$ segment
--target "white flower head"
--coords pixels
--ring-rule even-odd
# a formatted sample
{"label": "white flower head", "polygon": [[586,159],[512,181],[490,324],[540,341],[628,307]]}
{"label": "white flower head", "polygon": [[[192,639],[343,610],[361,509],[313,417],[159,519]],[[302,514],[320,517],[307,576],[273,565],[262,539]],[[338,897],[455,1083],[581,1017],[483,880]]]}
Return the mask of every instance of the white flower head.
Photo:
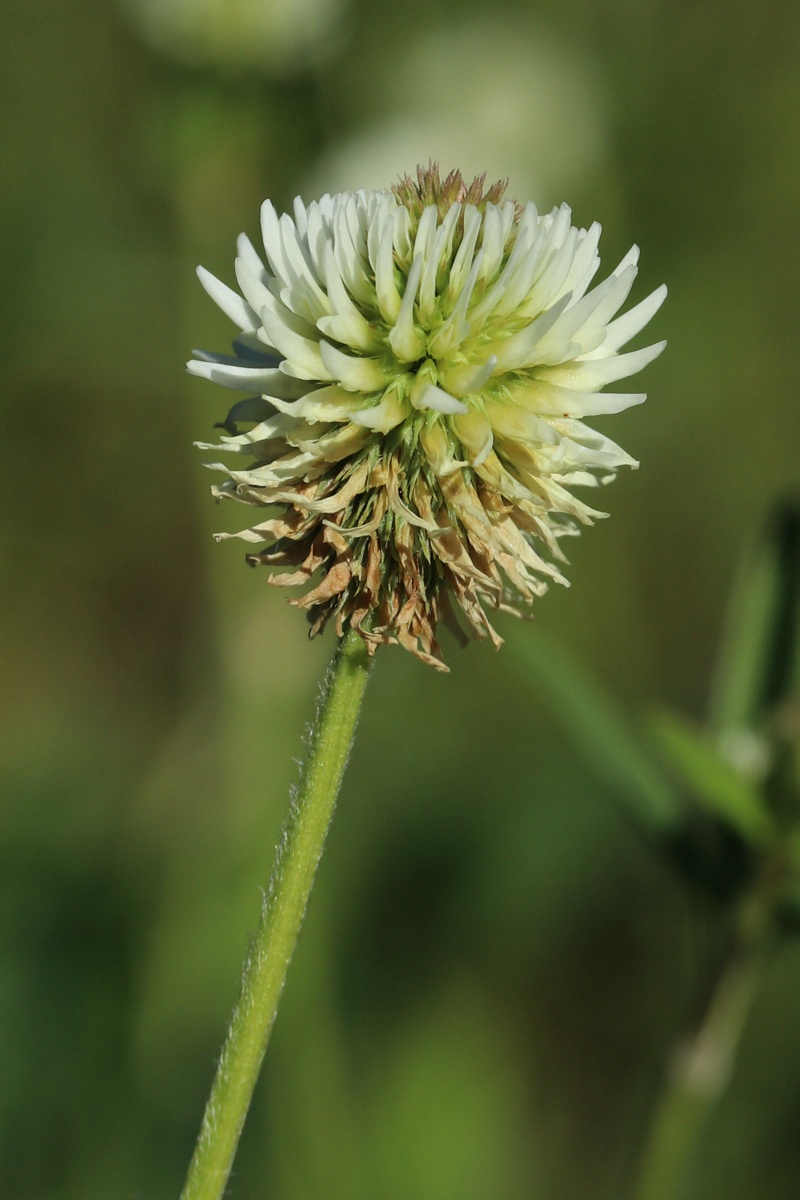
{"label": "white flower head", "polygon": [[500,645],[486,610],[519,611],[553,581],[565,583],[559,539],[603,515],[572,494],[572,487],[607,484],[620,466],[638,465],[622,448],[585,424],[582,418],[619,412],[646,399],[644,395],[600,391],[646,366],[664,349],[664,341],[625,354],[618,351],[644,328],[667,294],[664,286],[619,317],[637,273],[638,248],[634,247],[605,281],[589,291],[599,264],[599,226],[577,229],[565,204],[547,215],[505,199],[503,182],[484,191],[483,176],[468,186],[457,171],[442,180],[435,164],[385,191],[331,195],[279,217],[269,200],[261,210],[266,264],[243,234],[238,242],[237,293],[200,268],[199,277],[207,292],[238,327],[233,356],[200,353],[188,364],[190,372],[247,394],[229,412],[220,446],[200,446],[253,459],[241,469],[210,463],[226,477],[213,493],[271,510],[267,519],[234,536],[265,546],[249,555],[247,562],[292,570],[270,576],[273,584],[314,586],[291,603],[307,610],[313,635],[332,617],[339,635],[350,625],[373,647],[395,641],[440,669],[445,669],[435,635],[440,616],[461,639],[487,636]]}

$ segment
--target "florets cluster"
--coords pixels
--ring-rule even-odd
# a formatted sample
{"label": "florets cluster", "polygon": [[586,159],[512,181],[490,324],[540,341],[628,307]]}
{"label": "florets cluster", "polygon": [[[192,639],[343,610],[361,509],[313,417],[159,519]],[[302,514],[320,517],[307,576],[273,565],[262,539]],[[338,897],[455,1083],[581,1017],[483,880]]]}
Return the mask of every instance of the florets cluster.
{"label": "florets cluster", "polygon": [[270,509],[268,518],[233,536],[262,545],[246,561],[275,568],[270,581],[281,586],[312,585],[291,603],[307,610],[313,635],[332,619],[340,636],[349,625],[371,648],[394,641],[440,669],[445,669],[435,632],[441,617],[463,642],[468,635],[500,642],[487,611],[518,612],[553,581],[565,584],[559,540],[603,515],[573,495],[570,488],[608,483],[620,466],[638,465],[623,449],[582,422],[584,417],[618,412],[645,399],[643,394],[602,393],[602,387],[636,373],[660,353],[665,342],[620,355],[619,350],[645,326],[667,294],[664,286],[619,317],[638,270],[636,246],[602,284],[588,290],[600,262],[597,252],[600,227],[574,228],[566,205],[540,216],[535,206],[505,200],[502,182],[484,191],[483,176],[468,185],[456,171],[443,180],[434,166],[386,191],[326,196],[280,217],[268,200],[261,213],[266,266],[244,234],[239,238],[236,272],[240,295],[200,268],[202,286],[238,327],[233,356],[198,353],[188,368],[195,374],[249,394],[231,408],[219,446],[200,445],[253,459],[241,469],[210,463],[226,477],[213,493]]}

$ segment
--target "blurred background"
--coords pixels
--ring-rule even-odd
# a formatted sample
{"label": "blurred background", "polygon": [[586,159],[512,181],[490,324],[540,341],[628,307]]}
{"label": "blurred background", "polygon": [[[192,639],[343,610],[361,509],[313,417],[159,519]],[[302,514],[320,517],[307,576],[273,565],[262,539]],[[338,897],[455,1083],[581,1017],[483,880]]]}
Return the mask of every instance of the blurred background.
{"label": "blurred background", "polygon": [[[644,250],[635,301],[666,280],[671,296],[651,328],[670,348],[645,374],[649,403],[602,425],[643,463],[602,496],[612,518],[570,545],[572,588],[545,597],[532,624],[500,620],[506,647],[444,645],[453,672],[441,677],[395,647],[380,653],[353,760],[230,1191],[242,1200],[621,1200],[669,1049],[693,1002],[713,919],[672,866],[649,848],[571,735],[539,665],[560,644],[635,715],[666,704],[702,720],[724,608],[742,541],[775,499],[796,488],[800,439],[796,354],[800,251],[800,8],[775,0],[501,0],[127,0],[6,0],[2,15],[0,266],[3,278],[3,643],[0,919],[0,1193],[14,1200],[166,1200],[180,1191],[316,693],[333,638],[307,643],[304,620],[231,543],[215,546],[211,531],[238,528],[238,511],[213,508],[195,440],[227,412],[226,393],[183,373],[192,346],[224,350],[231,330],[194,279],[197,262],[232,283],[235,235],[257,235],[260,200],[387,185],[422,161],[510,179],[510,194],[547,208],[568,200],[578,224],[602,221],[604,266],[610,270],[635,240]],[[685,1187],[688,1200],[782,1200],[800,1191],[800,952],[789,941],[772,960],[728,1090]]]}

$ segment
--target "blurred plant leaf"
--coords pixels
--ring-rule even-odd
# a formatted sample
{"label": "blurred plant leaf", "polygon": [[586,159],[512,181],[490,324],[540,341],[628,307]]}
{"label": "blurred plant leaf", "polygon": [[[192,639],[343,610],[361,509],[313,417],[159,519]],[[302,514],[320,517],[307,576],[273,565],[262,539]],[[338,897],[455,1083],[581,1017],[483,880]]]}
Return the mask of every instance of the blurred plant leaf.
{"label": "blurred plant leaf", "polygon": [[724,759],[707,734],[674,712],[660,712],[651,718],[650,725],[672,766],[699,803],[728,823],[750,846],[761,847],[775,841],[776,830],[759,790],[746,780]]}
{"label": "blurred plant leaf", "polygon": [[649,832],[664,836],[672,833],[682,826],[686,813],[685,805],[623,710],[610,693],[560,645],[537,629],[526,627],[524,636],[515,639],[515,659],[523,669],[528,680],[536,685],[537,694],[548,708],[589,768],[624,804],[635,820]]}
{"label": "blurred plant leaf", "polygon": [[782,859],[786,871],[780,890],[777,906],[782,918],[792,925],[795,932],[800,933],[800,830],[796,829],[785,835],[781,845]]}
{"label": "blurred plant leaf", "polygon": [[[777,929],[784,937],[800,938],[800,880],[795,873],[784,885],[778,895],[775,906],[775,921]],[[797,846],[793,848],[793,857],[796,864],[800,856]]]}
{"label": "blurred plant leaf", "polygon": [[709,717],[712,728],[719,733],[729,729],[756,728],[773,707],[800,689],[800,507],[797,502],[786,502],[777,506],[744,554],[732,590],[712,686]]}

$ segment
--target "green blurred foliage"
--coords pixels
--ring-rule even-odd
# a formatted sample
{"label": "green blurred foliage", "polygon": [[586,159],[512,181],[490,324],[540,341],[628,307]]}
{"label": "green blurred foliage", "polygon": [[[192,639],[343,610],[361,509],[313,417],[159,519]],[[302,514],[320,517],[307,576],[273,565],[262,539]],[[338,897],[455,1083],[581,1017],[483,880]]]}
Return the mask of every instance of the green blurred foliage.
{"label": "green blurred foliage", "polygon": [[[718,915],[632,828],[618,754],[578,753],[540,662],[558,639],[632,709],[662,703],[700,715],[739,543],[774,498],[796,487],[800,423],[794,370],[800,263],[799,9],[777,1],[567,0],[482,6],[477,0],[358,0],[281,35],[261,66],[247,28],[217,59],[206,39],[162,43],[128,5],[7,0],[2,13],[2,319],[4,652],[0,905],[0,1194],[19,1200],[165,1199],[179,1192],[272,853],[330,638],[308,645],[301,616],[210,531],[236,527],[237,513],[212,508],[192,444],[224,413],[224,397],[182,374],[192,344],[222,348],[229,331],[193,279],[197,261],[230,280],[235,234],[256,231],[260,199],[286,204],[300,188],[386,184],[430,154],[474,171],[484,162],[546,207],[568,199],[581,223],[602,219],[609,268],[635,238],[644,248],[638,298],[666,279],[671,295],[653,330],[671,346],[647,373],[648,405],[604,424],[644,464],[604,497],[614,518],[571,545],[571,590],[544,599],[532,625],[505,621],[506,648],[448,646],[453,674],[442,679],[396,648],[381,653],[352,765],[231,1189],[236,1197],[457,1200],[617,1200],[624,1196],[667,1046],[689,1015]],[[731,1089],[705,1143],[686,1200],[784,1199],[800,1189],[799,952],[787,942],[768,975]],[[450,161],[449,144],[472,161]]]}

